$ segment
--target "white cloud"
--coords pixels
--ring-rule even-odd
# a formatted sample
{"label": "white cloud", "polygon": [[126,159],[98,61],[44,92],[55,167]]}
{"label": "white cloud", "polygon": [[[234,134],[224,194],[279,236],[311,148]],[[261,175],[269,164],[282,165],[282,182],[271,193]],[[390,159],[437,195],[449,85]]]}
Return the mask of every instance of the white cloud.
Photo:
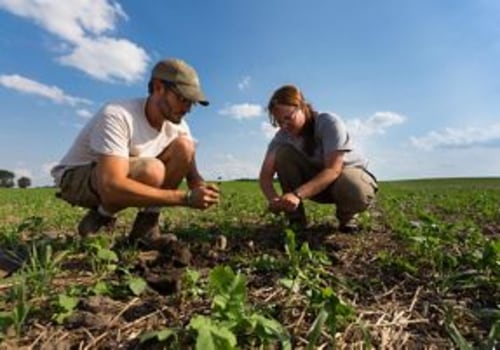
{"label": "white cloud", "polygon": [[127,40],[121,39],[115,39],[107,37],[102,37],[94,39],[82,39],[79,44],[69,55],[63,56],[57,60],[64,65],[72,66],[83,71],[97,79],[106,81],[121,80],[130,83],[140,79],[146,68],[149,59],[144,50],[135,44]]}
{"label": "white cloud", "polygon": [[263,115],[263,109],[260,105],[244,103],[245,104],[237,104],[228,106],[223,109],[219,111],[219,114],[226,115],[239,120],[244,119],[249,119],[257,117]]}
{"label": "white cloud", "polygon": [[0,75],[0,84],[8,88],[19,91],[24,93],[37,95],[49,99],[58,104],[65,104],[73,106],[80,104],[92,104],[89,100],[77,97],[66,95],[63,90],[55,86],[49,86],[19,75]]}
{"label": "white cloud", "polygon": [[406,117],[396,113],[392,112],[385,111],[383,112],[377,112],[365,120],[355,119],[347,121],[346,123],[348,130],[354,134],[358,137],[368,136],[374,134],[384,134],[387,128],[395,125],[402,124],[406,119]]}
{"label": "white cloud", "polygon": [[410,140],[415,147],[425,150],[431,150],[437,148],[466,148],[480,146],[500,146],[500,123],[498,123],[493,125],[480,128],[469,127],[461,129],[447,128],[442,131],[430,131],[427,135],[420,137],[411,137]]}
{"label": "white cloud", "polygon": [[247,89],[250,85],[251,77],[249,76],[244,76],[242,80],[238,83],[238,89],[241,90]]}
{"label": "white cloud", "polygon": [[269,121],[265,122],[262,122],[261,125],[261,130],[264,134],[266,138],[270,139],[274,136],[278,129],[272,125]]}
{"label": "white cloud", "polygon": [[77,68],[98,79],[108,81],[123,80],[128,83],[139,79],[145,71],[149,58],[144,50],[137,45],[125,39],[115,39],[103,34],[115,30],[118,19],[127,19],[126,15],[119,4],[112,0],[76,0],[64,2],[57,0],[0,0],[0,7],[16,15],[30,19],[44,29],[60,38],[68,45],[66,50],[73,50],[58,59],[60,63]]}
{"label": "white cloud", "polygon": [[88,119],[92,117],[93,115],[93,113],[86,109],[78,109],[77,111],[76,109],[76,114],[81,117],[84,118]]}
{"label": "white cloud", "polygon": [[57,0],[46,0],[42,1],[30,0],[0,0],[0,7],[16,15],[31,19],[36,23],[48,31],[70,42],[75,42],[84,37],[86,32],[95,35],[99,35],[103,33],[114,29],[116,21],[120,18],[127,18],[119,4],[113,1],[103,0],[75,0],[66,2],[62,2]]}

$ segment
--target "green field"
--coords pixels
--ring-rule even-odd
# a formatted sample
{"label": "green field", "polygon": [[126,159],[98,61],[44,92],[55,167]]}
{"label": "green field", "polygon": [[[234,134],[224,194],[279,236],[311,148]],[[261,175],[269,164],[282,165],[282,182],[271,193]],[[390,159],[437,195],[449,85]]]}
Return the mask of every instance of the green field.
{"label": "green field", "polygon": [[164,233],[174,233],[179,239],[161,252],[145,251],[126,244],[124,240],[136,211],[131,209],[120,213],[116,226],[108,232],[83,239],[76,237],[76,225],[85,211],[55,199],[55,189],[0,189],[0,242],[3,256],[16,257],[23,266],[0,280],[0,348],[26,348],[183,349],[345,349],[414,349],[493,349],[500,335],[500,179],[440,179],[382,183],[375,205],[360,217],[363,232],[353,235],[338,233],[333,206],[305,202],[311,226],[306,230],[290,230],[284,218],[266,213],[263,197],[254,181],[221,182],[222,200],[220,205],[205,212],[183,208],[165,208],[162,213]]}

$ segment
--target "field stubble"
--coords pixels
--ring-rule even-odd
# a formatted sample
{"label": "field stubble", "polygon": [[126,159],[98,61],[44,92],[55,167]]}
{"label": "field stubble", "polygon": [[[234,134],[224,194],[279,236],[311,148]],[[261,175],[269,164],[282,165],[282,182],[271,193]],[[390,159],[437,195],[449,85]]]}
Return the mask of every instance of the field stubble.
{"label": "field stubble", "polygon": [[75,236],[75,226],[84,211],[56,200],[52,189],[0,190],[0,239],[3,255],[14,254],[23,265],[0,282],[0,348],[174,348],[220,349],[243,348],[367,348],[394,349],[493,348],[500,333],[500,179],[450,179],[383,183],[375,205],[360,218],[363,229],[360,234],[348,235],[337,232],[332,206],[305,203],[312,226],[305,230],[290,230],[282,218],[267,214],[257,184],[253,182],[222,182],[223,200],[219,207],[202,212],[180,208],[163,209],[163,231],[174,234],[179,238],[162,252],[142,251],[123,242],[135,214],[134,209],[121,213],[114,230],[81,240]]}

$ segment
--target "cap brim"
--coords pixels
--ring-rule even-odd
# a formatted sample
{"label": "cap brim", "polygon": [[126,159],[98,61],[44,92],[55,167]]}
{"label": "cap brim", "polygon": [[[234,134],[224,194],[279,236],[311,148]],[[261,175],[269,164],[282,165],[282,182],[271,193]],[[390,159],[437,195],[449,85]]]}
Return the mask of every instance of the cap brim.
{"label": "cap brim", "polygon": [[206,98],[204,94],[199,87],[191,86],[187,85],[177,84],[177,88],[182,95],[189,100],[193,102],[198,103],[204,106],[208,106],[209,102]]}

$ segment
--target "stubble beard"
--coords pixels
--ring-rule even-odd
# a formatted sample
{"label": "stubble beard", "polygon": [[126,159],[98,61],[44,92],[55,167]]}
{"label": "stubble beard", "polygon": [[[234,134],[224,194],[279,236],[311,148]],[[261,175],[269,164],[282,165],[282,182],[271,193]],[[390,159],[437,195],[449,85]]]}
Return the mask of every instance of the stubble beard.
{"label": "stubble beard", "polygon": [[169,104],[165,102],[164,105],[165,108],[162,109],[162,114],[165,121],[168,121],[175,124],[180,124],[182,120],[183,115],[177,115],[173,113],[172,109]]}

